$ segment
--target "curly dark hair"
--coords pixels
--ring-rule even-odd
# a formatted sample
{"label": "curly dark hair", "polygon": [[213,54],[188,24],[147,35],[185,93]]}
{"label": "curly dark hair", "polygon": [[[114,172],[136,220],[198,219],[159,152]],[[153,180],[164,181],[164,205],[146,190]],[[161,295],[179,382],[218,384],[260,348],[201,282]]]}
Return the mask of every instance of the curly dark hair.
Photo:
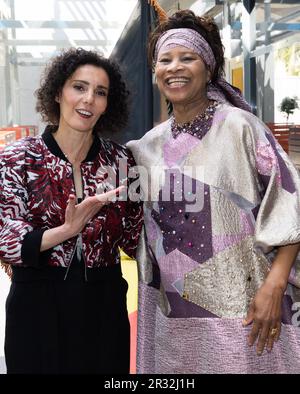
{"label": "curly dark hair", "polygon": [[189,28],[194,30],[201,34],[201,35],[209,44],[214,54],[216,61],[216,66],[211,79],[213,82],[224,73],[224,48],[222,44],[218,27],[211,17],[202,17],[196,16],[194,12],[190,10],[181,10],[178,11],[156,27],[154,31],[150,34],[148,48],[148,58],[152,67],[154,63],[155,47],[158,40],[162,33],[166,32],[167,30],[179,28]]}
{"label": "curly dark hair", "polygon": [[108,102],[106,111],[100,118],[96,124],[93,131],[96,133],[103,131],[113,132],[118,131],[127,125],[129,115],[128,106],[128,100],[129,92],[124,82],[117,64],[104,57],[95,51],[88,51],[81,48],[72,48],[63,51],[50,62],[50,64],[46,67],[42,76],[40,88],[35,93],[37,99],[36,110],[41,114],[43,122],[53,125],[58,125],[60,114],[60,107],[55,99],[61,92],[65,83],[71,76],[75,72],[78,67],[85,65],[92,65],[104,69],[108,75],[110,84],[108,95]]}

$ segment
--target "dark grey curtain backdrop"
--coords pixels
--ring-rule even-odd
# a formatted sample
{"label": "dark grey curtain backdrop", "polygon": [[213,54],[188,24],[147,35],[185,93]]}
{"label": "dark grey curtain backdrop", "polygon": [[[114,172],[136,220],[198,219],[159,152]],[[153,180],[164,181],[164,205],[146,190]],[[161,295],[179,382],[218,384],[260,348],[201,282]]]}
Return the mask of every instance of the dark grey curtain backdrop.
{"label": "dark grey curtain backdrop", "polygon": [[120,65],[125,80],[130,91],[130,119],[128,127],[118,134],[108,136],[121,144],[133,139],[138,139],[144,135],[144,133],[153,127],[153,101],[152,72],[147,61],[147,42],[151,26],[154,26],[156,19],[155,13],[146,0],[139,0],[139,1],[119,39],[110,57]]}

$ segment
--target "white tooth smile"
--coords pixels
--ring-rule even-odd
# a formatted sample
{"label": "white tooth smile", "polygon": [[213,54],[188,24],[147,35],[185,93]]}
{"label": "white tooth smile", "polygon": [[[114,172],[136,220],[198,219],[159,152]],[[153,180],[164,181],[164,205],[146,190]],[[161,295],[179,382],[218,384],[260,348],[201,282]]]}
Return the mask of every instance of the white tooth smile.
{"label": "white tooth smile", "polygon": [[92,113],[88,111],[82,110],[77,110],[78,113],[83,115],[86,116],[92,116]]}
{"label": "white tooth smile", "polygon": [[174,85],[181,86],[185,85],[188,81],[188,79],[184,78],[171,78],[167,80],[167,84],[170,85]]}

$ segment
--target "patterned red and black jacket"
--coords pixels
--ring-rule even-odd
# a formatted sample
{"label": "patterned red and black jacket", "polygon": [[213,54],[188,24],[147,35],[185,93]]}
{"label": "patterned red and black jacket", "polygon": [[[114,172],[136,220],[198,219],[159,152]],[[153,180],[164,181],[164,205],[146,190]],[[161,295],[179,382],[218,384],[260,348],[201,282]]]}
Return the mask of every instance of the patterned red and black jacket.
{"label": "patterned red and black jacket", "polygon": [[[71,262],[75,252],[78,236],[70,239],[44,252],[40,252],[40,248],[43,232],[63,224],[69,194],[75,194],[72,166],[60,149],[52,134],[49,126],[41,136],[24,138],[7,147],[0,155],[0,258],[3,262],[18,266],[37,266],[46,264],[52,266],[68,267]],[[120,262],[118,247],[122,248],[129,256],[134,257],[142,225],[142,205],[139,201],[135,202],[127,198],[126,200],[113,202],[103,207],[87,224],[81,233],[82,243],[82,254],[87,268],[111,266]],[[108,167],[111,179],[114,174],[121,185],[128,180],[127,187],[132,180],[124,170],[120,171],[119,162],[126,163],[127,170],[135,165],[133,157],[128,149],[110,141],[95,137],[91,148],[81,166],[84,198],[95,195],[97,188],[106,185],[109,179],[103,177]]]}

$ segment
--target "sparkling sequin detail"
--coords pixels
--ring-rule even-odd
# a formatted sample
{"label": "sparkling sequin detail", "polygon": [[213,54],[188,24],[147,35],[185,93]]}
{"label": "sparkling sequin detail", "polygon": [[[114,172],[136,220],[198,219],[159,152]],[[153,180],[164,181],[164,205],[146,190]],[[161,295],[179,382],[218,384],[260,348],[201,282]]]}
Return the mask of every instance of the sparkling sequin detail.
{"label": "sparkling sequin detail", "polygon": [[187,133],[198,138],[198,139],[202,139],[207,132],[208,132],[212,125],[213,121],[213,117],[215,113],[218,102],[214,101],[206,109],[205,111],[197,115],[192,121],[184,123],[176,123],[175,119],[176,118],[172,117],[171,124],[171,131],[174,138],[178,137],[182,133]]}
{"label": "sparkling sequin detail", "polygon": [[275,154],[270,144],[271,143],[265,143],[261,141],[258,141],[256,149],[257,157],[256,155],[256,160],[257,168],[260,174],[267,176],[271,176],[272,170],[273,172],[275,167],[276,175],[276,180],[279,185],[280,185],[281,181],[280,171],[277,159]]}
{"label": "sparkling sequin detail", "polygon": [[267,143],[260,141],[258,141],[256,149],[257,157],[257,166],[258,170],[262,175],[266,175],[270,176],[273,168],[275,166],[278,173],[278,166],[276,157],[274,152],[270,144],[271,143]]}
{"label": "sparkling sequin detail", "polygon": [[257,290],[261,285],[265,278],[269,270],[269,265],[268,261],[264,255],[253,250],[253,242],[251,236],[236,245],[230,247],[214,256],[198,267],[194,270],[189,272],[185,275],[184,290],[185,296],[188,296],[189,301],[194,303],[220,317],[224,317],[231,318],[235,317],[242,318],[246,316],[249,305]]}

